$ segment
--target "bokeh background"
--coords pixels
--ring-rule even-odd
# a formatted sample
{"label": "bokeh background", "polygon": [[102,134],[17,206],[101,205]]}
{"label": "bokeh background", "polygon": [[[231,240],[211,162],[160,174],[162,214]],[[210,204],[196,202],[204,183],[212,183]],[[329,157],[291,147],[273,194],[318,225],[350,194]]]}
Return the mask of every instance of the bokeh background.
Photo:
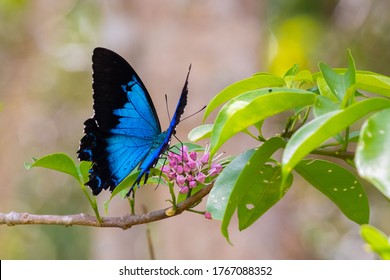
{"label": "bokeh background", "polygon": [[[189,115],[202,107],[227,85],[261,71],[266,71],[281,75],[295,63],[312,71],[317,71],[317,61],[324,61],[335,67],[344,67],[346,63],[346,49],[351,48],[358,68],[390,75],[390,21],[389,17],[390,1],[376,0],[292,0],[288,1],[224,0],[159,0],[128,1],[78,0],[57,1],[45,0],[0,0],[0,182],[0,212],[14,211],[41,214],[71,214],[83,212],[93,213],[78,185],[72,178],[49,170],[39,169],[25,170],[24,161],[55,152],[64,152],[75,158],[83,128],[83,121],[92,115],[91,72],[91,55],[94,47],[103,46],[118,52],[132,64],[147,86],[159,114],[162,127],[167,127],[169,123],[164,96],[168,94],[168,108],[173,112],[182,87],[189,64],[192,63],[189,100],[185,114]],[[249,229],[239,233],[234,220],[230,228],[231,239],[234,245],[229,245],[220,233],[220,222],[207,220],[203,216],[189,213],[148,225],[137,226],[129,230],[50,226],[0,226],[0,259],[149,259],[146,231],[150,230],[156,258],[161,259],[373,259],[373,255],[365,250],[357,225],[346,219],[332,203],[320,193],[299,180],[284,198]],[[390,233],[389,204],[373,187],[367,186],[372,209],[371,222],[386,232]],[[137,204],[146,206],[149,211],[169,206],[164,200],[168,197],[165,187],[143,187],[137,194]],[[222,148],[226,154],[237,154],[256,144],[244,136],[236,136]],[[185,142],[189,130],[201,123],[202,114],[198,114],[181,123],[178,128],[178,137]],[[127,201],[117,198],[110,205],[108,216],[122,215],[129,212]],[[267,124],[267,131],[277,131],[284,120],[283,117]],[[110,197],[107,192],[99,196],[100,206]]]}

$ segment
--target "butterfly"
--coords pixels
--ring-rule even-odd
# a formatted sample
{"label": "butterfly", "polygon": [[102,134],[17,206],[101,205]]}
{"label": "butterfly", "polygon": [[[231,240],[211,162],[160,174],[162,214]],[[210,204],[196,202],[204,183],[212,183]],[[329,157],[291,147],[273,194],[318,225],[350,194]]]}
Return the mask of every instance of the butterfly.
{"label": "butterfly", "polygon": [[188,89],[188,82],[190,67],[174,114],[167,130],[162,132],[159,120],[151,98],[145,86],[137,74],[126,60],[116,53],[104,48],[99,47],[94,49],[92,56],[94,115],[84,122],[84,135],[80,142],[78,153],[78,159],[82,161],[91,161],[92,165],[89,171],[89,180],[85,184],[91,188],[94,195],[98,195],[103,189],[113,191],[118,184],[122,181],[138,166],[139,174],[127,194],[129,196],[135,185],[139,185],[143,177],[145,184],[149,176],[150,169],[155,166],[160,157],[169,147],[171,138],[176,132],[176,127],[180,121],[181,116],[187,103]]}

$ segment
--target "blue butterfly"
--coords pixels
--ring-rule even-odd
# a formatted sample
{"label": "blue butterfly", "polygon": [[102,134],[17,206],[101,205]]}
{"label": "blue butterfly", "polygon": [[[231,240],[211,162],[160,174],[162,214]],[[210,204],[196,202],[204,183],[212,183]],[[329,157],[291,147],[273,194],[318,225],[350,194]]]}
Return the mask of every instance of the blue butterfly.
{"label": "blue butterfly", "polygon": [[94,116],[86,120],[84,124],[84,130],[85,136],[81,139],[77,157],[83,161],[91,161],[92,165],[90,171],[89,180],[86,184],[91,188],[94,195],[98,195],[103,189],[113,191],[118,184],[122,181],[138,166],[140,172],[127,195],[131,193],[135,185],[139,185],[144,176],[144,184],[149,176],[150,168],[154,167],[160,157],[169,147],[171,137],[176,133],[175,129],[180,120],[182,114],[187,103],[189,71],[175,112],[167,130],[162,132],[159,120],[151,98],[140,78],[126,60],[114,52],[104,48],[95,48],[92,58],[93,66],[93,82]]}

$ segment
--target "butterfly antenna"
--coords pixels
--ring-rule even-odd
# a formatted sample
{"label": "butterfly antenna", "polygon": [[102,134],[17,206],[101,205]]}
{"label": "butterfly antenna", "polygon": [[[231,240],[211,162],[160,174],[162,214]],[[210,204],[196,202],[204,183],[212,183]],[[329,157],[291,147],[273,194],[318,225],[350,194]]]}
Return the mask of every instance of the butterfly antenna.
{"label": "butterfly antenna", "polygon": [[166,108],[169,119],[170,121],[171,117],[169,111],[167,98],[167,94],[165,94],[165,98]]}
{"label": "butterfly antenna", "polygon": [[[183,147],[184,145],[182,141],[174,134],[173,135],[178,142],[179,142],[181,146],[180,151],[183,152]],[[183,156],[183,155],[184,154],[180,155]]]}
{"label": "butterfly antenna", "polygon": [[181,122],[185,120],[188,119],[193,116],[199,113],[205,109],[206,107],[206,105],[199,110],[194,113],[190,114],[192,115],[187,116],[184,118],[179,121]]}

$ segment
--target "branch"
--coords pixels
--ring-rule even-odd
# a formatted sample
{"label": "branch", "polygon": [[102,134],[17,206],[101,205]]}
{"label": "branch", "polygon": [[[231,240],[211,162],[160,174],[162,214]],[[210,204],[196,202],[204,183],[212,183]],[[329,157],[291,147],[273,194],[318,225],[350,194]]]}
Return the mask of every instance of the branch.
{"label": "branch", "polygon": [[71,226],[75,225],[97,227],[114,227],[121,228],[125,230],[130,228],[134,225],[148,223],[172,217],[178,215],[187,210],[195,205],[204,197],[209,193],[213,186],[213,184],[205,186],[205,187],[184,201],[178,204],[174,212],[172,207],[171,207],[139,215],[132,215],[128,214],[121,217],[102,217],[102,221],[101,223],[93,216],[83,213],[72,215],[38,215],[26,213],[8,212],[10,213],[0,213],[0,225],[5,224],[9,226],[22,225],[58,225]]}

